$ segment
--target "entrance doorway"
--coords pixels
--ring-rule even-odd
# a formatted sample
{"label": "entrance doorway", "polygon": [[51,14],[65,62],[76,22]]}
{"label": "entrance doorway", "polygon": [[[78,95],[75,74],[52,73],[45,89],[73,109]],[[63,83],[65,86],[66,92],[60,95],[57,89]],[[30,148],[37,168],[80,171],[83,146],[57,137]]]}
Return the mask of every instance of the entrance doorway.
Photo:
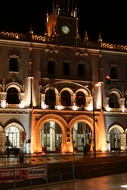
{"label": "entrance doorway", "polygon": [[41,132],[41,141],[42,151],[60,151],[61,149],[62,133],[62,131],[60,127],[56,122],[52,121],[48,122],[46,122],[46,123],[42,125]]}
{"label": "entrance doorway", "polygon": [[110,132],[110,142],[111,150],[120,150],[121,135],[120,131],[116,128],[113,128]]}
{"label": "entrance doorway", "polygon": [[87,124],[84,122],[80,122],[76,123],[73,127],[72,134],[73,142],[74,150],[79,151],[83,151],[85,145],[88,144],[89,144],[90,148],[91,147],[92,139],[92,134],[91,129],[88,124]]}

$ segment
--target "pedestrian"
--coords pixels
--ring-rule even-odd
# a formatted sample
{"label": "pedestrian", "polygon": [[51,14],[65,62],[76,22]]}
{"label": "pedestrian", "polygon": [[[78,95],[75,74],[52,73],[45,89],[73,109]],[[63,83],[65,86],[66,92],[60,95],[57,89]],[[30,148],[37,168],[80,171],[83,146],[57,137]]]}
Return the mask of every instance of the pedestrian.
{"label": "pedestrian", "polygon": [[89,157],[90,153],[90,148],[89,144],[86,144],[84,148],[84,155],[88,157]]}
{"label": "pedestrian", "polygon": [[10,152],[8,146],[6,150],[7,154],[7,158],[8,157],[10,156]]}

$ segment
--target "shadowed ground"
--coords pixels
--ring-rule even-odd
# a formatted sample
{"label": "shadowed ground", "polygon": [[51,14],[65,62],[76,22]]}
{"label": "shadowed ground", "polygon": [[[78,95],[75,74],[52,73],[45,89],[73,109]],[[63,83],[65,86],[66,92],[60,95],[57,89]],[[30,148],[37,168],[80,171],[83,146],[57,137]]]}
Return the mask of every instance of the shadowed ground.
{"label": "shadowed ground", "polygon": [[[48,172],[48,183],[58,182],[62,181],[71,180],[75,180],[88,179],[90,178],[103,176],[115,174],[123,173],[127,172],[127,156],[118,156],[120,155],[114,156],[100,157],[92,158],[94,157],[86,158],[83,155],[78,157],[68,156],[55,156],[54,154],[53,158],[54,156],[55,161],[50,160],[52,158],[47,156]],[[46,181],[43,179],[37,179],[33,180],[28,180],[20,182],[19,182],[15,184],[16,188],[26,186],[34,185],[42,184],[46,184]],[[5,189],[3,190],[10,189],[14,189],[14,184],[10,183],[0,183],[0,189]],[[35,163],[31,165],[40,165],[42,164]],[[17,164],[16,167],[21,167],[21,165]],[[41,159],[41,156],[38,156],[37,159]],[[36,158],[32,157],[31,159],[33,160]],[[49,158],[49,162],[48,161]]]}

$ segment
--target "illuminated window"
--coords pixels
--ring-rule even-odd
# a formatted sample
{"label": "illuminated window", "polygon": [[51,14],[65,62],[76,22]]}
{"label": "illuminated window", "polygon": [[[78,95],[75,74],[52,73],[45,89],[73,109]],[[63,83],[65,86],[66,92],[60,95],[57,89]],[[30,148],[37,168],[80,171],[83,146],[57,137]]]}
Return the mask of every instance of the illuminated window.
{"label": "illuminated window", "polygon": [[19,139],[20,141],[20,135],[19,131],[16,127],[12,126],[10,127],[6,130],[6,138],[8,142],[8,146],[12,148],[19,148],[20,146]]}
{"label": "illuminated window", "polygon": [[111,150],[120,149],[120,142],[121,138],[120,140],[121,135],[119,130],[115,128],[113,128],[110,133],[110,142]]}

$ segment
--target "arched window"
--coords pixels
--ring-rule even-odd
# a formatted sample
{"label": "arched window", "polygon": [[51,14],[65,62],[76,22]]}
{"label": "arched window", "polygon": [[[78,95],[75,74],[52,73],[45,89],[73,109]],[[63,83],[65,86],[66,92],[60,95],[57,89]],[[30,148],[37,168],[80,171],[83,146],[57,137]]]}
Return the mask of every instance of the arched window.
{"label": "arched window", "polygon": [[111,93],[109,97],[109,107],[114,108],[119,108],[118,98],[116,94],[115,93]]}
{"label": "arched window", "polygon": [[49,107],[49,108],[54,109],[56,102],[55,92],[53,90],[49,90],[46,92],[45,101],[46,105],[50,106]]}
{"label": "arched window", "polygon": [[20,102],[19,101],[18,90],[15,88],[9,88],[7,92],[7,100],[8,104],[19,104]]}
{"label": "arched window", "polygon": [[61,94],[61,102],[62,106],[71,106],[71,97],[69,92],[67,91],[63,91]]}
{"label": "arched window", "polygon": [[78,92],[76,95],[76,105],[79,106],[83,106],[81,105],[85,106],[85,96],[83,92]]}
{"label": "arched window", "polygon": [[115,128],[111,130],[110,134],[110,138],[111,150],[119,149],[120,147],[120,135],[121,137],[120,132],[118,129]]}
{"label": "arched window", "polygon": [[10,127],[6,130],[6,138],[7,140],[6,141],[8,142],[7,146],[13,148],[19,148],[20,146],[20,141],[19,143],[20,137],[19,129],[15,128],[17,127],[12,126]]}

